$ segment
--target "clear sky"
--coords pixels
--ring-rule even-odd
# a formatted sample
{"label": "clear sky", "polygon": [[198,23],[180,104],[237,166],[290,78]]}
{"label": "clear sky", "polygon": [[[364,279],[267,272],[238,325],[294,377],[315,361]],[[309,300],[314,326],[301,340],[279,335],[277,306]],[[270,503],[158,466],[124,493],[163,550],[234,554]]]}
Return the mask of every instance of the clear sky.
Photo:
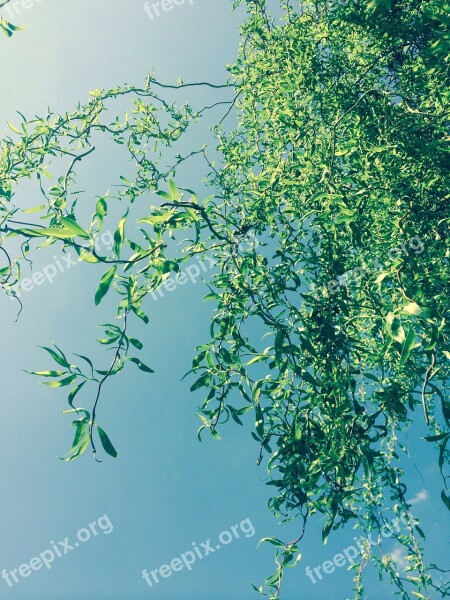
{"label": "clear sky", "polygon": [[[112,318],[114,306],[108,299],[96,310],[92,301],[100,271],[79,263],[23,295],[24,311],[16,324],[16,305],[7,297],[0,297],[1,334],[0,351],[2,417],[0,421],[0,569],[11,571],[41,555],[42,567],[10,582],[0,579],[0,600],[250,600],[257,597],[249,582],[260,584],[272,570],[272,546],[257,548],[258,540],[269,535],[291,540],[296,533],[295,525],[280,528],[268,510],[264,466],[256,467],[258,448],[247,427],[227,426],[220,442],[207,438],[201,445],[196,438],[198,423],[194,413],[203,396],[189,394],[189,380],[179,381],[190,366],[194,348],[208,339],[210,306],[200,301],[207,290],[200,281],[189,283],[145,305],[152,321],[139,336],[146,344],[141,358],[157,372],[153,376],[130,370],[109,383],[100,408],[99,423],[107,429],[119,451],[119,458],[95,464],[88,453],[79,461],[67,464],[58,460],[71,445],[70,419],[59,411],[65,407],[65,395],[41,385],[21,370],[50,368],[48,357],[36,347],[53,339],[66,349],[95,356],[106,363],[109,357],[95,348],[96,325]],[[9,39],[0,37],[0,133],[8,134],[6,120],[17,122],[16,109],[28,116],[45,113],[48,105],[54,111],[72,110],[78,100],[84,101],[91,89],[124,83],[142,84],[149,69],[165,82],[206,80],[221,84],[226,77],[224,65],[233,61],[239,39],[240,14],[231,12],[231,0],[186,0],[169,11],[151,9],[149,17],[141,0],[14,0],[20,14],[14,22],[28,28]],[[355,534],[351,529],[322,547],[319,522],[307,532],[299,567],[287,573],[284,600],[344,600],[350,596],[351,576],[343,566],[314,584],[305,574],[305,566],[316,567],[350,545]],[[438,497],[440,484],[431,447],[420,440],[423,431],[411,431],[411,493],[428,534],[429,559],[437,560],[449,550],[444,535],[449,521]],[[90,203],[94,194],[106,191],[110,177],[116,173],[120,160],[106,148],[104,155],[82,172]],[[38,271],[55,263],[62,254],[56,245],[40,253],[33,268]],[[175,571],[149,586],[141,575],[144,568],[149,572],[171,562]],[[17,197],[27,207],[39,203],[36,188],[25,185]],[[373,580],[367,591],[370,599],[388,598],[390,588]],[[205,104],[220,99],[220,92],[206,91],[192,95],[193,102]],[[203,173],[194,169],[185,175],[197,190]]]}

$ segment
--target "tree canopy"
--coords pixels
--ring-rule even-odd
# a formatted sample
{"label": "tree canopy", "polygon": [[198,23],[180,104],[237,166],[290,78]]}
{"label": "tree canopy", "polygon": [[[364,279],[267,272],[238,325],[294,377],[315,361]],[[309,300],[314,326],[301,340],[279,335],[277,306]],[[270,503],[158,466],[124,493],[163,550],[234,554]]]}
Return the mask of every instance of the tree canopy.
{"label": "tree canopy", "polygon": [[[374,0],[367,2],[280,2],[275,11],[262,0],[248,0],[238,55],[225,83],[163,84],[151,73],[142,87],[127,85],[92,91],[89,101],[64,114],[51,113],[10,125],[13,135],[2,140],[0,167],[0,249],[3,256],[0,284],[5,293],[17,298],[22,265],[44,242],[74,249],[84,262],[105,264],[93,301],[99,306],[107,293],[117,295],[117,314],[106,323],[100,343],[114,350],[109,367],[98,368],[88,356],[71,357],[57,346],[44,348],[57,366],[34,374],[43,377],[50,387],[66,387],[76,435],[65,461],[80,457],[90,446],[96,459],[100,445],[109,456],[117,456],[116,448],[96,419],[108,423],[107,408],[101,404],[103,387],[130,362],[145,372],[153,371],[136,356],[143,343],[128,332],[131,318],[146,325],[145,300],[172,273],[179,274],[197,257],[209,257],[216,265],[207,282],[214,307],[210,339],[196,349],[191,371],[191,391],[203,390],[206,396],[200,410],[200,436],[207,432],[219,439],[223,423],[231,419],[241,425],[243,415],[252,412],[260,462],[266,465],[274,494],[269,506],[278,518],[300,520],[297,541],[266,540],[276,546],[276,571],[258,591],[279,599],[285,567],[296,564],[306,523],[317,514],[326,516],[322,540],[348,523],[357,525],[363,533],[377,532],[400,516],[404,525],[395,535],[408,553],[408,571],[401,574],[383,546],[365,552],[355,567],[355,598],[364,598],[364,567],[369,560],[392,581],[394,592],[404,599],[450,597],[438,567],[425,563],[422,532],[407,501],[401,457],[406,451],[404,433],[413,421],[422,420],[429,431],[424,443],[435,443],[443,482],[442,501],[450,508],[445,471],[448,454],[450,333],[448,137],[449,93],[449,6],[436,0]],[[134,178],[119,176],[112,193],[97,198],[86,219],[86,196],[77,188],[77,167],[96,151],[96,140],[105,137],[126,150],[135,167]],[[197,109],[167,99],[176,89],[208,85],[228,95],[221,121],[210,123],[217,143],[180,154],[180,144],[192,123],[209,118],[211,106]],[[209,197],[186,188],[178,176],[179,165],[200,156],[204,161]],[[42,205],[25,210],[15,204],[15,192],[23,179],[33,179],[42,194]],[[122,213],[114,225],[114,245],[110,255],[100,253],[96,243],[119,209]],[[128,111],[114,107],[127,101]]]}

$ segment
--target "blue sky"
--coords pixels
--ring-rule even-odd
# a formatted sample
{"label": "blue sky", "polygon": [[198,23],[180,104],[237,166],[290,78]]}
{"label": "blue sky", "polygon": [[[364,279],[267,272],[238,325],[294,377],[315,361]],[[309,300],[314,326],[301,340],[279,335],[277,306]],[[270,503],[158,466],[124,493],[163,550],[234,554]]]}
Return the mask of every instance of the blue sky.
{"label": "blue sky", "polygon": [[[95,348],[96,326],[113,316],[114,304],[108,298],[98,310],[92,302],[100,271],[82,263],[23,294],[24,311],[16,324],[16,304],[0,296],[1,325],[0,364],[2,383],[0,433],[1,510],[0,515],[0,569],[13,570],[48,550],[56,556],[50,566],[34,571],[10,587],[0,579],[1,600],[146,600],[250,600],[257,597],[249,582],[261,583],[272,570],[272,547],[257,547],[259,538],[273,536],[290,539],[297,533],[294,524],[281,529],[266,507],[269,494],[263,465],[257,468],[258,447],[250,436],[249,427],[225,426],[222,441],[197,442],[198,421],[194,413],[203,396],[189,393],[190,382],[180,379],[190,367],[194,347],[208,340],[210,305],[201,301],[206,289],[200,281],[189,283],[146,305],[151,322],[139,335],[145,344],[142,359],[157,372],[152,376],[133,370],[109,383],[99,412],[99,422],[110,434],[121,456],[96,465],[87,453],[82,460],[67,464],[58,460],[70,446],[70,418],[60,413],[65,406],[64,394],[44,387],[22,370],[49,368],[49,360],[37,347],[54,339],[67,350],[92,355],[106,364],[108,357]],[[32,3],[28,9],[21,6],[17,24],[28,26],[26,31],[0,40],[0,132],[7,134],[6,120],[17,122],[16,109],[30,117],[48,110],[65,111],[87,98],[89,90],[125,82],[140,84],[151,69],[165,82],[208,80],[219,84],[227,77],[223,66],[233,61],[238,43],[239,12],[232,13],[230,0],[196,0],[182,4],[150,20],[140,0],[44,0]],[[304,574],[306,566],[316,567],[351,545],[355,532],[348,530],[322,547],[319,522],[308,530],[299,567],[287,574],[284,600],[343,599],[350,597],[351,575],[342,567],[315,584]],[[444,533],[448,518],[438,496],[441,487],[431,446],[419,441],[424,432],[419,426],[410,432],[410,491],[427,532],[431,560],[438,560],[447,549]],[[149,587],[142,577],[143,568],[150,571],[170,562],[210,539],[215,552]],[[104,156],[86,166],[81,177],[91,196],[105,191],[121,160],[106,147]],[[97,522],[97,534],[60,557],[51,548],[68,538],[71,546],[77,541],[77,531]],[[56,246],[39,253],[34,266],[35,272],[55,263],[61,254]],[[368,599],[389,597],[389,587],[369,577]],[[26,184],[17,197],[24,206],[39,204],[36,188]],[[178,98],[204,104],[220,99],[215,91],[204,91]],[[217,549],[219,535],[246,521],[239,537]],[[194,168],[184,175],[197,188],[203,174]],[[201,141],[201,128],[194,140]]]}

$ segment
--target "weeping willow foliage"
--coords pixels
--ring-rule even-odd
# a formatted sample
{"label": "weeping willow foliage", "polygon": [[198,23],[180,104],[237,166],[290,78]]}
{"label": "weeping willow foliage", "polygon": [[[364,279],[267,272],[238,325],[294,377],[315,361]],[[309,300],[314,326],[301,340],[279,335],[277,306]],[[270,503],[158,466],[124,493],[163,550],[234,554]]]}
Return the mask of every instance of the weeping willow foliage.
{"label": "weeping willow foliage", "polygon": [[[363,572],[369,561],[392,582],[392,593],[405,599],[448,597],[450,593],[437,566],[425,563],[422,530],[412,514],[404,481],[405,430],[416,420],[430,430],[423,443],[435,443],[443,482],[442,501],[450,508],[445,476],[450,408],[448,398],[450,346],[449,307],[449,35],[449,5],[438,1],[376,0],[369,2],[273,2],[247,0],[239,54],[224,86],[205,83],[168,86],[149,76],[144,87],[126,86],[92,92],[89,102],[64,115],[52,113],[11,126],[15,136],[3,140],[0,167],[2,289],[15,297],[23,262],[43,242],[75,249],[84,262],[106,264],[95,298],[96,305],[113,289],[118,296],[118,311],[99,342],[115,349],[110,367],[99,369],[84,355],[75,366],[58,347],[47,348],[60,370],[39,372],[54,387],[67,386],[77,435],[66,460],[77,458],[90,446],[97,456],[97,439],[110,456],[118,455],[110,439],[97,422],[103,385],[131,362],[144,371],[153,372],[134,355],[143,343],[129,334],[130,319],[146,324],[145,299],[172,273],[182,273],[191,260],[209,256],[216,266],[209,279],[207,299],[215,303],[210,339],[198,348],[190,371],[195,377],[191,390],[205,390],[200,430],[219,438],[221,425],[231,418],[239,424],[247,411],[255,415],[254,437],[260,448],[259,463],[266,464],[273,493],[269,508],[281,519],[299,519],[299,538],[289,543],[268,539],[276,548],[276,570],[257,591],[279,599],[285,567],[297,563],[305,528],[311,517],[325,517],[322,540],[345,525],[358,527],[361,535],[379,535],[383,527],[401,517],[403,525],[394,535],[406,550],[408,566],[402,573],[383,545],[365,549],[354,569],[354,598],[364,598]],[[114,181],[116,193],[98,198],[90,223],[84,223],[76,204],[87,202],[75,183],[77,167],[95,151],[95,140],[104,136],[127,150],[135,166],[135,176]],[[166,99],[174,90],[205,85],[232,95],[225,114],[212,127],[216,142],[182,156],[176,149],[191,125],[211,114],[209,106],[198,110]],[[212,194],[205,198],[182,186],[176,170],[196,157],[204,158],[205,176]],[[44,202],[30,214],[14,204],[15,191],[24,177],[37,181]],[[112,255],[100,254],[95,243],[108,223],[110,207],[123,207],[123,217],[116,223]],[[119,99],[130,101],[131,111],[109,117]],[[20,240],[23,252],[11,256],[12,237]],[[45,182],[56,160],[59,174]],[[83,394],[89,410],[74,405]],[[155,205],[148,211],[149,196]]]}

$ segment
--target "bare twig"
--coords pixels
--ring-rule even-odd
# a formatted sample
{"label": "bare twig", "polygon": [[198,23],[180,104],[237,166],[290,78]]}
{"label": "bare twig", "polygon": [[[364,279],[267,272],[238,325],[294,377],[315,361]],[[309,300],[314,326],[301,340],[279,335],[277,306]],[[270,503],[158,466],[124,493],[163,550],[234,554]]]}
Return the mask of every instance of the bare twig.
{"label": "bare twig", "polygon": [[434,367],[436,358],[433,352],[431,363],[426,372],[425,377],[422,388],[422,402],[425,418],[427,425],[429,425],[429,416],[427,407],[426,402],[426,390],[432,371]]}

